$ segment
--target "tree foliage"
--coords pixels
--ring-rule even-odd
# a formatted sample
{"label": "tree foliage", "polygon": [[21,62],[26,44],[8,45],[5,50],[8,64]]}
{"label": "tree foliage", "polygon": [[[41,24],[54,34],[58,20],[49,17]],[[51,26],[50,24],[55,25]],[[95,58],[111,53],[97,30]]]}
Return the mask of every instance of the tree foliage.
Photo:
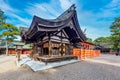
{"label": "tree foliage", "polygon": [[1,37],[2,35],[2,39],[3,37],[7,42],[11,42],[15,39],[17,39],[16,35],[19,35],[20,33],[19,29],[11,24],[7,23],[3,25],[2,28],[3,31]]}
{"label": "tree foliage", "polygon": [[99,37],[94,40],[94,44],[99,45],[102,43],[106,43],[108,39],[108,37]]}
{"label": "tree foliage", "polygon": [[110,29],[112,33],[111,35],[113,47],[113,50],[118,50],[116,51],[120,50],[120,18],[116,18],[114,22],[111,24]]}
{"label": "tree foliage", "polygon": [[18,37],[15,36],[20,34],[20,33],[19,29],[15,26],[9,23],[7,23],[5,22],[6,18],[4,15],[4,12],[0,10],[0,38],[4,39],[8,42],[11,42]]}
{"label": "tree foliage", "polygon": [[0,33],[2,28],[2,27],[5,22],[6,18],[4,15],[4,13],[0,8]]}

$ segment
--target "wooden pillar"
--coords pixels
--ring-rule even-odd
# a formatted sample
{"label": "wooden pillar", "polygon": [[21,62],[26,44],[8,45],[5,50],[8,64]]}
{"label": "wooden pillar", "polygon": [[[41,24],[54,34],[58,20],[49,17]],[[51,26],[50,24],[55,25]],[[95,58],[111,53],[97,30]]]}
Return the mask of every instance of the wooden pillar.
{"label": "wooden pillar", "polygon": [[30,58],[33,58],[33,53],[34,51],[33,50],[34,46],[32,44],[32,49],[30,51]]}
{"label": "wooden pillar", "polygon": [[19,49],[17,53],[18,61],[20,61],[20,60],[21,56],[20,58],[21,53],[21,49],[20,51]]}
{"label": "wooden pillar", "polygon": [[51,45],[50,34],[48,36],[48,52],[49,56],[53,55],[51,53]]}
{"label": "wooden pillar", "polygon": [[33,53],[33,57],[35,61],[36,61],[38,57],[37,46],[34,42]]}
{"label": "wooden pillar", "polygon": [[50,49],[51,48],[50,43],[50,39],[48,42],[48,52],[49,56],[51,56]]}
{"label": "wooden pillar", "polygon": [[74,48],[71,42],[70,43],[69,47],[70,46],[69,50],[70,48],[70,54],[73,54],[73,48]]}
{"label": "wooden pillar", "polygon": [[43,56],[43,43],[41,46],[41,56]]}
{"label": "wooden pillar", "polygon": [[50,41],[50,54],[53,55],[52,50],[52,41]]}
{"label": "wooden pillar", "polygon": [[63,52],[62,47],[62,29],[61,31],[61,35],[60,40],[61,38],[60,49],[60,53],[62,57],[62,50]]}
{"label": "wooden pillar", "polygon": [[71,51],[70,46],[68,43],[68,52],[67,50],[68,53],[66,54],[71,55],[71,53],[70,49]]}
{"label": "wooden pillar", "polygon": [[64,46],[62,42],[62,29],[61,31],[61,48],[60,46],[61,50],[61,55],[62,57],[64,53],[63,50],[63,46]]}
{"label": "wooden pillar", "polygon": [[37,47],[35,43],[34,42],[33,50],[33,54],[36,54],[37,52]]}
{"label": "wooden pillar", "polygon": [[66,45],[64,42],[63,47],[63,56],[67,54],[64,52],[66,51],[66,47],[65,49]]}
{"label": "wooden pillar", "polygon": [[32,48],[30,52],[30,58],[33,58],[34,56],[37,52],[37,50],[36,52],[37,48],[35,44],[36,43],[33,43]]}
{"label": "wooden pillar", "polygon": [[43,40],[41,38],[40,48],[41,46],[41,56],[43,56]]}

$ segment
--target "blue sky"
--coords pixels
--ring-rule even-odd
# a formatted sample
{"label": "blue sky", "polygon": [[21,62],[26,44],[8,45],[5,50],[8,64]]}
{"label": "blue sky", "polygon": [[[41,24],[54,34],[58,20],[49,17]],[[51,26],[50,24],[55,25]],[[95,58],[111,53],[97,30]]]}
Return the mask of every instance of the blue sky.
{"label": "blue sky", "polygon": [[94,39],[101,36],[105,37],[110,35],[110,31],[109,27],[114,20],[115,17],[120,17],[120,0],[0,0],[0,9],[5,12],[5,14],[7,17],[7,22],[8,22],[15,25],[15,26],[20,27],[20,26],[29,27],[31,23],[33,16],[36,15],[43,18],[49,19],[53,19],[60,15],[62,13],[67,9],[73,4],[77,5],[76,6],[77,13],[80,26],[82,30],[87,29],[85,33],[86,33],[86,36],[91,38]]}

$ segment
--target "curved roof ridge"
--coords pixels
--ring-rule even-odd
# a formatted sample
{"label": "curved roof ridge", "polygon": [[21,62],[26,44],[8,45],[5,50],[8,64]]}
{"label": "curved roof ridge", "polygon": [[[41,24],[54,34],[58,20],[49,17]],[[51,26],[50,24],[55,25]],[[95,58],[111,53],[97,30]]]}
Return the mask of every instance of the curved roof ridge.
{"label": "curved roof ridge", "polygon": [[74,3],[73,6],[72,4],[70,8],[69,8],[59,16],[55,19],[61,19],[62,18],[69,13],[76,10],[74,9],[76,8]]}
{"label": "curved roof ridge", "polygon": [[[75,4],[74,4],[64,12],[59,16],[55,19],[46,19],[39,17],[35,15],[34,16],[33,21],[35,17],[35,19],[38,18],[36,19],[46,21],[53,22],[61,22],[59,21],[64,20],[66,19],[62,19],[66,17],[66,15],[70,14],[70,12],[71,12],[75,11],[75,7],[76,9]],[[70,15],[67,17],[68,18]],[[72,15],[73,14],[71,14],[71,15]]]}

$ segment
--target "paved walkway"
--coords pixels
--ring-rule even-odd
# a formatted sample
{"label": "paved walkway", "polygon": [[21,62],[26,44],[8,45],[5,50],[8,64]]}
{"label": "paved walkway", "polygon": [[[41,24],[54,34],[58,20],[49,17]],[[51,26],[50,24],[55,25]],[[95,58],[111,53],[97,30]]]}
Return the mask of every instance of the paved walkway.
{"label": "paved walkway", "polygon": [[[64,66],[55,68],[42,71],[34,72],[29,68],[26,66],[18,67],[16,66],[14,60],[15,62],[15,57],[13,56],[9,56],[9,58],[7,57],[3,59],[3,57],[1,58],[0,56],[0,63],[2,59],[4,62],[0,64],[0,80],[120,80],[120,56],[110,55],[101,55],[101,57],[96,58],[92,59],[88,59],[85,61],[75,63],[66,65]],[[6,63],[6,59],[10,61],[8,61]]]}

